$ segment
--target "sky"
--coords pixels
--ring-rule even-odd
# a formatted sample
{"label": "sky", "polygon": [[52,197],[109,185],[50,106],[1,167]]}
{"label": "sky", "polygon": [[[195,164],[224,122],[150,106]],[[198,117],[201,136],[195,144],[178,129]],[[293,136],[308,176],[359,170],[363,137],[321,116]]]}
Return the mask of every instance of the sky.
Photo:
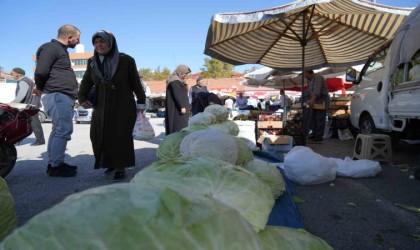
{"label": "sky", "polygon": [[[9,71],[16,67],[20,67],[25,70],[27,76],[32,77],[34,64],[32,57],[36,52],[39,46],[57,37],[57,29],[64,24],[72,24],[81,30],[81,42],[85,47],[85,52],[92,52],[91,36],[98,30],[105,29],[114,33],[120,51],[134,57],[138,68],[148,68],[153,69],[167,67],[172,71],[180,64],[187,64],[193,72],[200,72],[204,64],[204,59],[208,57],[203,53],[208,30],[212,16],[217,13],[253,11],[282,5],[292,2],[292,0],[179,0],[175,1],[169,0],[164,1],[160,0],[73,0],[69,1],[59,0],[0,0],[0,66],[4,71]],[[380,4],[402,7],[415,7],[420,4],[420,0],[376,0]],[[251,68],[256,65],[235,66],[234,71],[241,72]],[[75,49],[69,49],[69,53],[74,53]]]}

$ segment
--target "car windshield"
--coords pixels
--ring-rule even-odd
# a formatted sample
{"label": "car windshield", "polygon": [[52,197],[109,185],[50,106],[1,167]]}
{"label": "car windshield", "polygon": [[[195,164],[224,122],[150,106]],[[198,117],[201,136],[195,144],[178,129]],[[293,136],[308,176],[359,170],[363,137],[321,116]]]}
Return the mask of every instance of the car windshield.
{"label": "car windshield", "polygon": [[369,62],[369,66],[367,67],[365,75],[368,75],[380,69],[384,68],[384,64],[385,58],[388,48],[387,48],[376,54],[376,56]]}

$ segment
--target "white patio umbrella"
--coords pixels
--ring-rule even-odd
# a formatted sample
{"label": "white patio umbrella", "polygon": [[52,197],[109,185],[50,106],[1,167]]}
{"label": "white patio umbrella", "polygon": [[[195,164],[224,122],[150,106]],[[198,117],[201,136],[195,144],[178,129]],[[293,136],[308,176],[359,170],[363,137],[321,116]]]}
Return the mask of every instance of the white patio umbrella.
{"label": "white patio umbrella", "polygon": [[[401,8],[382,5],[362,0],[301,0],[286,5],[264,10],[251,12],[226,13],[214,14],[208,32],[204,53],[212,57],[234,65],[251,64],[259,64],[281,70],[301,70],[305,68],[338,67],[346,67],[364,62],[371,53],[392,37],[400,24],[413,8]],[[304,81],[302,75],[302,91]]]}

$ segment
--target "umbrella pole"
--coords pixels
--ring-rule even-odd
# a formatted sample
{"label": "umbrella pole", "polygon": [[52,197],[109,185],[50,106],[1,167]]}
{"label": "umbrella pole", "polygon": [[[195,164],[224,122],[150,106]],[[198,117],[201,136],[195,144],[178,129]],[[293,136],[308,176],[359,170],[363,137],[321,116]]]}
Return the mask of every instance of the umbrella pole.
{"label": "umbrella pole", "polygon": [[308,122],[307,115],[308,111],[306,107],[305,108],[304,95],[304,84],[305,76],[304,78],[305,62],[304,64],[305,58],[305,46],[302,42],[302,70],[301,93],[301,101],[302,115],[303,121],[302,138],[302,145],[305,146],[306,146],[306,132],[308,128]]}

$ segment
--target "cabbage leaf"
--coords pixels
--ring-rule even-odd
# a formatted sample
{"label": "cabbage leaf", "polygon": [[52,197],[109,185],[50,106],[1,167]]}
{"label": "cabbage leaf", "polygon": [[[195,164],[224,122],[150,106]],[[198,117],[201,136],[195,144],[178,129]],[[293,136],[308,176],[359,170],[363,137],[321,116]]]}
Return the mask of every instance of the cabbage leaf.
{"label": "cabbage leaf", "polygon": [[234,208],[245,218],[251,223],[256,231],[262,230],[265,226],[274,203],[273,195],[270,188],[253,174],[243,168],[229,164],[223,161],[206,157],[187,157],[183,158],[179,158],[171,162],[162,161],[153,163],[136,174],[131,182],[147,184],[152,186],[167,187],[182,191],[189,190],[197,194],[216,199]]}
{"label": "cabbage leaf", "polygon": [[0,242],[17,227],[17,222],[15,210],[15,206],[14,199],[10,192],[9,191],[6,181],[2,178],[0,176]]}
{"label": "cabbage leaf", "polygon": [[248,163],[245,167],[248,170],[253,173],[270,187],[272,191],[274,199],[276,199],[282,195],[286,190],[284,181],[283,177],[278,169],[274,166],[264,161],[258,159],[254,159]]}
{"label": "cabbage leaf", "polygon": [[242,218],[236,210],[214,199],[190,194],[177,192],[170,189],[158,189],[148,185],[123,183],[103,186],[87,190],[80,193],[69,196],[62,202],[34,217],[7,237],[0,245],[0,249],[41,249],[45,250],[68,249],[169,249],[175,250],[194,249],[261,249],[261,244],[255,232],[247,221]]}

